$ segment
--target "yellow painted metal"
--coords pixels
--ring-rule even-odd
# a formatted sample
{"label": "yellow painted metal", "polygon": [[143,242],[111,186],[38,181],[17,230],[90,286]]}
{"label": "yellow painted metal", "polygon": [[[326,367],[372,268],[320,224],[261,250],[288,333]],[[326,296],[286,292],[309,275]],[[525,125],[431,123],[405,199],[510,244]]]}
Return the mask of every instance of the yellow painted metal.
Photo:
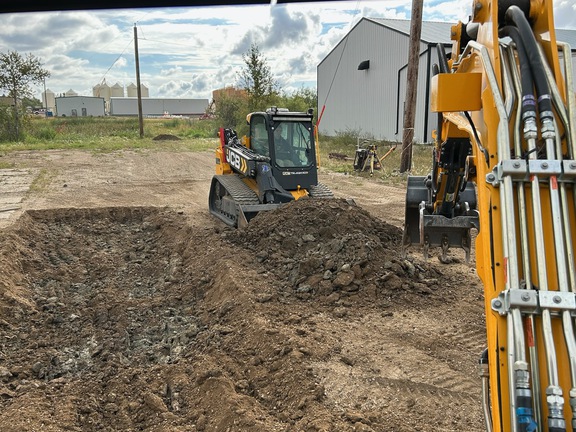
{"label": "yellow painted metal", "polygon": [[306,197],[309,195],[307,190],[306,189],[302,189],[299,185],[298,188],[295,190],[290,192],[296,201],[297,200],[301,198]]}
{"label": "yellow painted metal", "polygon": [[461,73],[457,74],[447,73],[441,73],[432,77],[431,84],[431,111],[436,112],[451,112],[474,111],[480,110],[482,106],[481,99],[481,95],[482,73]]}
{"label": "yellow painted metal", "polygon": [[251,140],[249,136],[244,135],[241,139],[241,143],[246,147],[249,148],[251,148]]}
{"label": "yellow painted metal", "polygon": [[[502,209],[499,202],[501,190],[486,181],[486,176],[492,173],[498,162],[498,141],[497,132],[500,119],[492,92],[503,93],[498,31],[498,0],[473,0],[473,22],[479,24],[477,42],[486,47],[496,77],[498,89],[491,89],[484,66],[477,51],[473,52],[457,65],[453,66],[459,52],[459,36],[462,31],[461,23],[451,29],[455,41],[449,66],[453,68],[454,74],[439,74],[433,82],[432,108],[443,113],[442,131],[438,131],[437,147],[449,138],[470,136],[474,155],[468,161],[475,166],[469,179],[477,184],[477,199],[480,218],[480,228],[476,241],[476,267],[483,286],[485,302],[487,340],[490,376],[492,423],[492,431],[497,432],[508,432],[512,430],[510,412],[508,371],[507,319],[492,310],[492,301],[502,292],[508,288],[507,259],[503,246],[506,239],[502,238]],[[537,40],[541,42],[562,96],[567,97],[556,47],[552,4],[552,0],[532,0],[530,11],[531,23]],[[564,337],[559,320],[554,320],[553,329],[560,384],[564,390],[566,423],[571,424],[571,413],[568,396],[571,387],[569,361]],[[541,187],[543,226],[551,231],[546,237],[546,254],[549,258],[547,266],[550,290],[558,290],[555,260],[566,258],[556,256],[552,235],[552,220],[549,189]],[[534,338],[540,358],[538,372],[543,390],[547,387],[549,379],[547,373],[540,319],[536,319]],[[569,193],[569,207],[571,211],[572,243],[576,244],[576,215],[573,194]],[[478,110],[472,116],[479,141],[475,136],[469,123],[460,115],[451,112]],[[525,186],[528,209],[532,209],[531,190],[529,185]],[[528,210],[528,233],[534,233],[534,223]],[[544,419],[547,415],[546,400],[540,401]],[[532,262],[532,281],[538,280],[535,273],[536,263]],[[536,247],[534,238],[529,238],[530,249],[534,251]],[[512,133],[518,133],[510,126],[510,142],[514,143]],[[524,271],[520,261],[520,275]],[[514,124],[514,113],[509,124]],[[465,100],[469,93],[472,100]],[[480,144],[486,150],[480,152]]]}
{"label": "yellow painted metal", "polygon": [[230,165],[226,162],[225,161],[225,156],[224,154],[221,146],[220,146],[215,151],[216,155],[215,168],[216,175],[228,174],[232,173],[232,171]]}

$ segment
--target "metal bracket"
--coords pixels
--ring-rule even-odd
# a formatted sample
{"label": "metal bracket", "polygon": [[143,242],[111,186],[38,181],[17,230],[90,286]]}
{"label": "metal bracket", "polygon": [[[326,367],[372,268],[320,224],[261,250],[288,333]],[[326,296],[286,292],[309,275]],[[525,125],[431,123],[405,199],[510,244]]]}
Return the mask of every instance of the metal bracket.
{"label": "metal bracket", "polygon": [[513,181],[526,181],[529,179],[527,162],[523,159],[513,159],[509,160],[503,160],[493,168],[492,172],[486,175],[486,181],[496,187],[500,184],[503,178],[507,176],[511,177]]}
{"label": "metal bracket", "polygon": [[547,177],[555,175],[558,176],[562,174],[562,170],[561,161],[557,160],[540,160],[534,159],[528,161],[528,165],[529,171],[531,175],[536,175],[540,177]]}
{"label": "metal bracket", "polygon": [[546,291],[539,291],[539,299],[540,307],[543,308],[565,310],[576,310],[576,298],[574,293],[570,292]]}
{"label": "metal bracket", "polygon": [[562,173],[559,177],[559,181],[569,181],[573,182],[576,178],[576,161],[574,160],[563,160],[562,163]]}
{"label": "metal bracket", "polygon": [[512,160],[503,160],[496,168],[498,169],[497,174],[499,181],[505,176],[509,176],[515,181],[524,181],[528,180],[527,167],[526,160],[520,159],[516,159]]}
{"label": "metal bracket", "polygon": [[509,289],[501,292],[498,296],[491,301],[492,310],[502,315],[506,315],[513,309],[520,309],[523,313],[532,314],[537,314],[541,313],[542,309],[557,310],[570,310],[574,314],[576,311],[576,294],[572,292],[548,291],[543,291],[523,289]]}

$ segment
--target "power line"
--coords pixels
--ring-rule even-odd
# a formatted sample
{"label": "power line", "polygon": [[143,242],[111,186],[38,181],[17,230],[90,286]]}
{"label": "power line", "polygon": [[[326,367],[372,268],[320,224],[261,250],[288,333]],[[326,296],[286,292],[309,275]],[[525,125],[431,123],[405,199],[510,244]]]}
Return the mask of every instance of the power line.
{"label": "power line", "polygon": [[118,60],[119,60],[126,51],[129,45],[130,46],[131,46],[134,40],[133,37],[118,57],[117,57],[104,74],[100,82],[103,82],[105,79],[105,77],[107,74]]}

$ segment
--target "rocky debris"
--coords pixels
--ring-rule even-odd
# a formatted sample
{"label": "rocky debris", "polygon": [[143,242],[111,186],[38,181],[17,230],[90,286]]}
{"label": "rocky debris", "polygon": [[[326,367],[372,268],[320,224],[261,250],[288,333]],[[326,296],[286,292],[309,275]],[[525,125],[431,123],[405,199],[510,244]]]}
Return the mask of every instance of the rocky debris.
{"label": "rocky debris", "polygon": [[250,250],[259,263],[279,281],[278,289],[283,293],[292,293],[303,299],[318,296],[333,300],[354,295],[373,300],[378,298],[396,301],[406,301],[408,297],[431,294],[438,289],[438,274],[427,263],[416,263],[400,256],[402,233],[400,229],[375,218],[361,208],[343,199],[328,199],[324,200],[302,199],[287,204],[278,209],[258,214],[245,229],[230,232],[228,237],[234,244]]}
{"label": "rocky debris", "polygon": [[[428,308],[450,300],[449,291],[438,286],[443,277],[428,264],[400,257],[401,230],[370,216],[366,211],[343,200],[301,200],[259,215],[243,230],[196,228],[187,225],[182,214],[163,209],[137,207],[30,211],[10,229],[0,233],[0,411],[0,430],[165,431],[351,431],[478,430],[479,407],[472,422],[443,413],[438,419],[438,406],[430,383],[422,386],[429,398],[418,396],[417,410],[397,398],[403,394],[404,378],[391,385],[379,370],[401,368],[401,349],[390,349],[365,332],[364,315],[382,318],[381,326],[416,308]],[[332,397],[325,376],[328,366],[367,388],[356,401],[348,394]],[[357,352],[344,347],[335,325],[367,345]],[[424,344],[410,323],[399,336],[415,346]],[[428,350],[417,368],[418,375],[426,363],[443,360],[448,344],[435,359]],[[460,405],[449,403],[444,409],[469,413],[472,402],[466,400]],[[375,356],[391,362],[377,368],[366,364]],[[376,409],[383,400],[386,410]],[[415,389],[419,384],[406,380]]]}

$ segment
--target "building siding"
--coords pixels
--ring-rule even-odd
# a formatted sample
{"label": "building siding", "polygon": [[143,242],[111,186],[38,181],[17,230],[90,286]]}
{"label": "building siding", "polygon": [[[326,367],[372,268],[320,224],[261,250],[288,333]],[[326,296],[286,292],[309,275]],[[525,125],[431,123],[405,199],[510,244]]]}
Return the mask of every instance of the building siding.
{"label": "building siding", "polygon": [[[393,141],[402,141],[402,136],[409,42],[409,21],[363,18],[327,56],[317,67],[318,110],[323,111],[319,127],[320,133],[333,136],[341,132],[352,132],[362,137],[371,137]],[[437,128],[437,114],[429,111],[429,83],[433,64],[438,63],[435,43],[442,43],[450,51],[450,23],[424,22],[420,48],[419,71],[414,137],[416,142],[430,142],[432,131]],[[560,29],[557,33],[560,40],[565,40],[575,47],[576,31]],[[359,63],[370,59],[370,69],[362,71],[357,70]],[[573,70],[576,74],[576,51],[572,49]]]}
{"label": "building siding", "polygon": [[[208,99],[174,99],[152,98],[142,98],[142,107],[143,115],[157,116],[161,116],[167,113],[171,115],[203,115],[208,107]],[[117,116],[131,116],[138,115],[138,98],[118,98],[112,97],[110,104],[110,114]]]}
{"label": "building siding", "polygon": [[105,116],[105,103],[104,99],[99,97],[77,96],[70,96],[68,97],[59,97],[55,98],[56,116],[63,116],[80,117],[85,116]]}
{"label": "building siding", "polygon": [[[377,24],[364,18],[330,54],[318,67],[318,97],[319,109],[325,106],[319,129],[322,134],[334,135],[339,132],[354,131],[362,136],[394,141],[401,140],[396,133],[399,83],[399,76],[406,67],[408,58],[409,38],[404,34]],[[360,61],[370,60],[370,68],[362,72],[357,69]],[[418,93],[421,100],[425,89],[418,88]],[[421,52],[427,49],[427,44],[421,44]],[[418,136],[418,141],[424,137]],[[400,100],[404,100],[403,93]]]}

